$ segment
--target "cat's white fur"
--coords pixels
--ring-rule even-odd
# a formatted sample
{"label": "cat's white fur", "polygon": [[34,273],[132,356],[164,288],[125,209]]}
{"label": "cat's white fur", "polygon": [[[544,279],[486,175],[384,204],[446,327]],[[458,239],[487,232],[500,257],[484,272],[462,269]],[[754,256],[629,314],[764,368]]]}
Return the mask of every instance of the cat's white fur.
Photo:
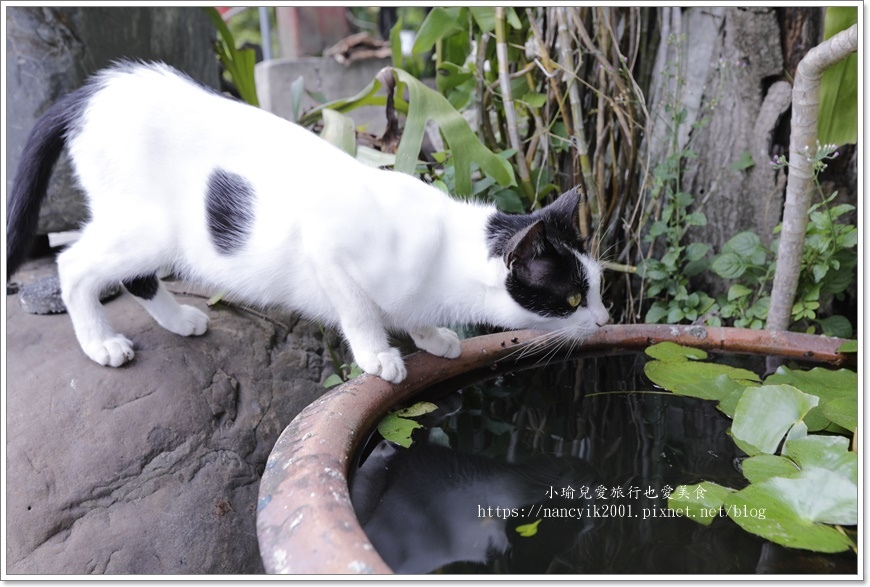
{"label": "cat's white fur", "polygon": [[[588,304],[565,319],[547,318],[521,308],[504,289],[507,269],[501,256],[490,257],[484,231],[493,207],[459,202],[412,176],[368,167],[305,129],[266,112],[208,92],[161,66],[136,66],[133,70],[104,72],[100,89],[91,97],[79,127],[68,144],[76,174],[87,195],[92,216],[79,241],[59,256],[59,269],[63,296],[84,353],[99,364],[118,366],[133,358],[133,344],[109,325],[98,300],[99,290],[108,283],[165,268],[251,304],[287,306],[323,323],[340,327],[361,369],[395,383],[405,379],[406,370],[399,352],[388,344],[387,330],[408,331],[419,348],[452,359],[460,354],[459,338],[445,324],[485,323],[508,328],[560,330],[581,339],[609,319],[600,298],[600,266],[585,255],[578,255],[589,276]],[[253,231],[241,251],[230,255],[217,253],[209,237],[205,214],[206,181],[216,167],[238,174],[251,183],[255,196]],[[201,335],[207,330],[208,316],[194,307],[182,305],[160,284],[156,297],[139,301],[161,326],[180,335]]]}

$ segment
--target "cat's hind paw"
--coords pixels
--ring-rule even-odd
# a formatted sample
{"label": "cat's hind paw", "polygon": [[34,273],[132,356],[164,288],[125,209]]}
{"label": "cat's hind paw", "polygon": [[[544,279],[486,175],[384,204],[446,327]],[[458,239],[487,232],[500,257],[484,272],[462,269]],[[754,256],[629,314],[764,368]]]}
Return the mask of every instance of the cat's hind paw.
{"label": "cat's hind paw", "polygon": [[411,332],[411,337],[418,348],[436,356],[448,358],[457,358],[461,352],[461,346],[459,338],[456,333],[447,328],[433,328],[419,329]]}
{"label": "cat's hind paw", "polygon": [[362,353],[354,358],[361,369],[367,373],[378,376],[387,381],[395,384],[399,383],[405,379],[407,375],[407,371],[403,360],[398,349],[391,348],[386,351],[378,353]]}
{"label": "cat's hind paw", "polygon": [[135,355],[131,341],[122,335],[115,335],[110,338],[82,347],[88,357],[97,363],[104,366],[118,367],[131,360]]}

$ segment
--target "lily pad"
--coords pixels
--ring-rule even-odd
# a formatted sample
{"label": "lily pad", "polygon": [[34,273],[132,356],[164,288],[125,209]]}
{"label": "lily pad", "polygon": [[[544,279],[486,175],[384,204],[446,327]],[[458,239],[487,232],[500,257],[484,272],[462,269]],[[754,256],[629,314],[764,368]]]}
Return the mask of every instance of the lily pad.
{"label": "lily pad", "polygon": [[[831,420],[825,413],[824,407],[828,402],[840,398],[855,398],[855,425],[857,425],[857,395],[858,383],[857,374],[853,371],[846,369],[833,370],[820,367],[816,367],[809,371],[793,370],[781,365],[776,372],[765,380],[765,384],[788,384],[804,392],[819,397],[818,407],[810,412],[805,419],[809,431],[818,431],[827,428],[831,421],[840,422],[836,420]],[[839,419],[846,415],[846,421],[850,422],[848,415],[837,412],[833,412]],[[834,408],[847,408],[849,404],[842,403]],[[843,427],[851,429],[848,425]]]}
{"label": "lily pad", "polygon": [[680,486],[668,497],[668,507],[676,512],[682,517],[688,518],[703,525],[708,525],[717,517],[721,516],[720,509],[728,495],[735,490],[710,482],[702,482],[695,485]]}
{"label": "lily pad", "polygon": [[691,361],[651,361],[644,366],[644,371],[648,378],[656,384],[677,394],[711,400],[721,400],[734,391],[733,385],[718,378],[724,375],[734,380],[741,381],[757,382],[760,378],[751,371],[730,366],[711,363],[703,363]]}
{"label": "lily pad", "polygon": [[857,416],[858,412],[858,406],[857,397],[852,398],[844,397],[831,400],[821,406],[821,412],[830,421],[854,433],[857,431],[858,420]]}
{"label": "lily pad", "polygon": [[665,341],[647,347],[644,352],[651,357],[663,361],[685,361],[691,359],[706,359],[708,355],[704,350],[683,346],[669,341]]}
{"label": "lily pad", "polygon": [[847,478],[853,483],[857,485],[858,475],[858,464],[857,454],[849,450],[849,440],[841,436],[808,435],[805,439],[786,440],[784,453],[804,470],[814,468],[827,470]]}
{"label": "lily pad", "polygon": [[[838,497],[830,498],[821,492],[829,487],[815,484],[824,481],[824,476],[813,473],[796,479],[777,477],[758,484],[754,484],[726,497],[724,508],[729,517],[747,531],[784,546],[831,553],[845,551],[853,546],[852,541],[833,527],[823,524],[825,503],[833,510],[843,497],[838,490]],[[807,494],[819,496],[821,504],[806,505],[801,502]],[[855,513],[857,517],[857,490],[855,496]]]}
{"label": "lily pad", "polygon": [[731,430],[731,434],[738,446],[750,455],[756,455],[761,453],[772,454],[776,452],[784,437],[796,423],[801,422],[808,412],[819,403],[818,397],[804,393],[790,385],[766,385],[745,390],[737,405]]}
{"label": "lily pad", "polygon": [[745,459],[742,463],[742,468],[744,476],[752,483],[759,483],[767,480],[773,477],[794,475],[799,472],[799,469],[791,459],[782,456],[762,454]]}

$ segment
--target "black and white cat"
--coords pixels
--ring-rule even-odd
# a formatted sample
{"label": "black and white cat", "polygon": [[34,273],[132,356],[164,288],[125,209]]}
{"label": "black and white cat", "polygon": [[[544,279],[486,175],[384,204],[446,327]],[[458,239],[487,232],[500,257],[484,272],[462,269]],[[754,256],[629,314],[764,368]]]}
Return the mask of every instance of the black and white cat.
{"label": "black and white cat", "polygon": [[388,344],[388,330],[407,331],[420,349],[451,359],[460,354],[459,338],[444,325],[470,323],[558,332],[563,338],[582,339],[610,320],[600,297],[601,266],[585,252],[577,227],[578,194],[570,190],[549,206],[530,215],[506,215],[489,206],[458,201],[412,176],[367,166],[303,128],[257,108],[221,96],[165,65],[124,62],[97,74],[86,85],[57,102],[40,118],[24,147],[7,209],[7,278],[21,266],[32,238],[52,167],[66,146],[78,180],[86,193],[91,216],[77,241],[58,257],[62,294],[83,351],[100,365],[120,366],[134,357],[133,343],[110,327],[97,296],[106,285],[120,281],[162,327],[183,336],[202,335],[210,320],[200,309],[178,303],[155,275],[164,269],[229,293],[228,298],[262,306],[282,305],[323,323],[340,327],[361,369],[391,382],[401,382],[407,374],[400,352]]}

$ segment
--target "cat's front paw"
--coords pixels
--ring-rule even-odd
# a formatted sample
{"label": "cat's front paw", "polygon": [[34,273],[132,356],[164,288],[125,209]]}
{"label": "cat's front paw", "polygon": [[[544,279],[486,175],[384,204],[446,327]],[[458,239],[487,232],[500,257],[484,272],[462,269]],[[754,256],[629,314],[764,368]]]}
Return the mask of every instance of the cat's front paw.
{"label": "cat's front paw", "polygon": [[176,334],[183,336],[198,336],[204,334],[207,330],[209,323],[209,317],[203,312],[197,308],[187,305],[179,305],[178,310],[171,320],[167,320],[160,324],[168,330]]}
{"label": "cat's front paw", "polygon": [[397,348],[391,348],[386,351],[378,353],[362,353],[354,357],[361,369],[367,373],[378,376],[391,383],[397,384],[404,380],[407,375],[407,371],[403,360]]}
{"label": "cat's front paw", "polygon": [[118,367],[133,359],[134,355],[133,346],[131,341],[122,335],[116,335],[112,337],[83,347],[83,349],[89,358],[101,365],[105,366]]}
{"label": "cat's front paw", "polygon": [[431,328],[416,330],[411,332],[411,336],[418,348],[436,356],[448,358],[456,358],[460,355],[461,349],[460,340],[456,333],[447,328],[435,328]]}

